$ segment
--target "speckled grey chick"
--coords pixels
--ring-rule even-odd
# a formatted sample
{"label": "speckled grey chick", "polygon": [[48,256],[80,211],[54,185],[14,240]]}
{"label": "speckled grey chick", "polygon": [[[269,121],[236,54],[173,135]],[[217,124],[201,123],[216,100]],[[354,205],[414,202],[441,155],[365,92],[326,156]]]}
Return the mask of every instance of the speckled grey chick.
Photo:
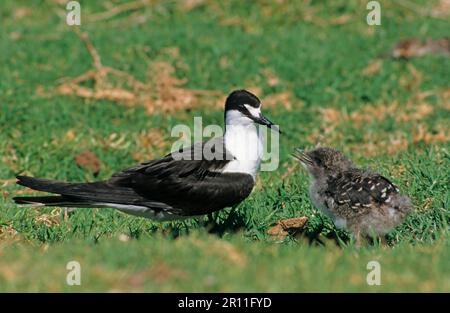
{"label": "speckled grey chick", "polygon": [[301,163],[309,173],[311,178],[310,191],[310,196],[313,203],[317,208],[322,210],[333,219],[336,226],[340,228],[346,228],[353,232],[357,238],[362,236],[385,235],[394,227],[402,222],[413,207],[409,198],[399,194],[399,189],[385,177],[367,170],[356,168],[350,159],[340,152],[334,149],[325,147],[320,147],[313,150],[305,152],[298,149],[294,155]]}

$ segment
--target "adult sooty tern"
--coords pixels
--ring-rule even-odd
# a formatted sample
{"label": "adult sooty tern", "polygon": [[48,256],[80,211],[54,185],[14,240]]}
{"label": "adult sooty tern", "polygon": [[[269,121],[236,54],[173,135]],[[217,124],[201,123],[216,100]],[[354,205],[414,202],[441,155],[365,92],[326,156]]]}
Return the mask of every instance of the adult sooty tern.
{"label": "adult sooty tern", "polygon": [[92,208],[103,207],[114,208],[129,214],[163,221],[202,215],[239,204],[252,192],[262,156],[262,135],[254,123],[260,124],[279,131],[277,127],[261,114],[261,102],[255,95],[245,90],[235,90],[227,97],[225,105],[225,135],[173,152],[160,159],[149,161],[114,174],[109,180],[87,183],[73,183],[23,176],[17,176],[18,184],[36,190],[56,194],[58,196],[26,197],[17,197],[13,199],[17,204],[37,206],[54,206],[84,208]]}
{"label": "adult sooty tern", "polygon": [[408,213],[412,212],[412,203],[408,197],[400,194],[398,188],[386,178],[368,170],[356,168],[350,159],[340,152],[334,149],[325,147],[321,147],[305,152],[299,150],[293,155],[299,160],[310,175],[311,179],[310,190],[310,196],[313,203],[317,208],[322,210],[333,219],[336,226],[340,228],[347,228],[355,234],[359,242],[361,236],[368,237],[384,235],[404,220]]}

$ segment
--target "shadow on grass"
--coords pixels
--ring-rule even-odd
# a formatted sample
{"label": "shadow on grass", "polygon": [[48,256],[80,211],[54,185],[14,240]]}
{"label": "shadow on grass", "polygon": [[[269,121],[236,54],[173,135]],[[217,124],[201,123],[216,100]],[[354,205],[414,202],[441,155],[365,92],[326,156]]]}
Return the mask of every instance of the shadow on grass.
{"label": "shadow on grass", "polygon": [[306,244],[310,246],[316,246],[327,247],[331,245],[337,246],[341,248],[344,248],[351,244],[352,241],[350,236],[344,232],[334,230],[325,234],[323,231],[324,227],[323,226],[311,231],[299,231],[290,235],[295,241]]}
{"label": "shadow on grass", "polygon": [[[152,234],[160,232],[165,236],[175,239],[182,236],[188,235],[201,229],[206,230],[207,233],[217,235],[218,237],[222,237],[228,233],[237,233],[248,228],[248,224],[246,220],[245,215],[233,207],[230,211],[220,211],[209,214],[205,217],[194,219],[190,219],[171,222],[147,228],[146,232]],[[130,229],[130,237],[139,238],[141,234],[142,230],[138,230],[133,234]]]}
{"label": "shadow on grass", "polygon": [[221,237],[226,233],[236,233],[242,230],[247,228],[248,224],[244,214],[240,212],[237,208],[233,207],[230,211],[225,214],[221,214],[220,212],[216,212],[208,215],[208,217],[204,224],[204,226],[210,234],[215,234]]}

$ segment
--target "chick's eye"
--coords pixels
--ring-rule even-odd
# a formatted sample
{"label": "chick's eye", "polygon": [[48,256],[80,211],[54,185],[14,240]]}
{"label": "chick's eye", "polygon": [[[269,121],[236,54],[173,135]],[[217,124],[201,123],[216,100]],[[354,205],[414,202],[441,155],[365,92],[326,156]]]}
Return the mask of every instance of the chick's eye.
{"label": "chick's eye", "polygon": [[317,156],[314,160],[317,165],[319,166],[323,166],[324,164],[321,158],[317,158]]}

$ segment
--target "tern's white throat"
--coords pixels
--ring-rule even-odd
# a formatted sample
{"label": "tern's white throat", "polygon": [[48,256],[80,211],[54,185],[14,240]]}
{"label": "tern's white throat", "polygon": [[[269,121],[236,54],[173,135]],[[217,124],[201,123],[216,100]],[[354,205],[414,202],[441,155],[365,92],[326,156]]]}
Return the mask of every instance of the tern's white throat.
{"label": "tern's white throat", "polygon": [[248,117],[236,110],[231,110],[226,113],[225,121],[226,125],[224,139],[226,149],[234,156],[235,160],[231,161],[225,168],[224,172],[236,172],[249,174],[254,178],[255,178],[260,165],[263,152],[263,138],[258,126]]}

